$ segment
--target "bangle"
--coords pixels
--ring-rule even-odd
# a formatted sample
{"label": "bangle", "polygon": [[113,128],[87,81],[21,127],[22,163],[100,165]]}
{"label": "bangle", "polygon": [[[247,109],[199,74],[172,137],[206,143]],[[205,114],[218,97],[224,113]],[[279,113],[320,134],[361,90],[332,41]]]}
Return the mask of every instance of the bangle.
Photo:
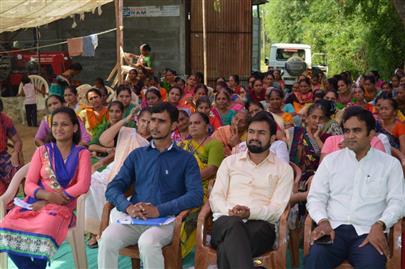
{"label": "bangle", "polygon": [[383,221],[379,220],[375,222],[377,223],[375,224],[380,224],[382,226],[383,230],[386,230],[386,225]]}

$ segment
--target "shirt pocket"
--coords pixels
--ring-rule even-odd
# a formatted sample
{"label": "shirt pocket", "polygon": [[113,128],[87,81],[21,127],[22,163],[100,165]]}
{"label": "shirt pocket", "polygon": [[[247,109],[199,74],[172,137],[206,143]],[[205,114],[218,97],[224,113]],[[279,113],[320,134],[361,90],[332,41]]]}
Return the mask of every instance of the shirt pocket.
{"label": "shirt pocket", "polygon": [[379,175],[375,176],[371,175],[368,175],[364,183],[364,197],[369,198],[381,199],[385,199],[386,194],[387,190],[387,185],[385,181],[383,179],[383,175]]}
{"label": "shirt pocket", "polygon": [[270,199],[272,196],[277,184],[279,179],[277,176],[272,175],[268,175],[257,179],[258,180],[254,181],[254,185],[252,191],[252,195],[259,198],[260,197],[264,199]]}

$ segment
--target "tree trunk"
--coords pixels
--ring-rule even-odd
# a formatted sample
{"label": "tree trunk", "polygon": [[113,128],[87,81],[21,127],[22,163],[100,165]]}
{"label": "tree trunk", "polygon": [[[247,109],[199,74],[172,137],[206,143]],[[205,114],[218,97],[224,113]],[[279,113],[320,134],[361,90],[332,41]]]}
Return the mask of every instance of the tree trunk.
{"label": "tree trunk", "polygon": [[404,27],[405,27],[405,0],[392,0],[392,2],[402,22]]}

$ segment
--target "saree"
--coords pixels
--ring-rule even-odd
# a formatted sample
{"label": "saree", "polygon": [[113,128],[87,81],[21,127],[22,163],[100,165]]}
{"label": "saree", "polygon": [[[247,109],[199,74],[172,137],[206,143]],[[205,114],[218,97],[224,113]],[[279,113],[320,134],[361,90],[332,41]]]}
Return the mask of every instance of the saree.
{"label": "saree", "polygon": [[[186,140],[179,143],[179,147],[183,149],[192,153],[196,160],[201,171],[211,165],[219,167],[224,157],[224,152],[222,143],[214,139],[208,142],[204,145],[199,144],[191,139],[190,140]],[[182,224],[180,236],[181,245],[182,253],[182,257],[186,256],[190,253],[196,242],[196,228],[198,216],[200,209],[193,209]],[[216,179],[214,175],[213,177],[203,179],[202,183],[203,187],[204,199],[204,203],[208,198],[208,187],[210,180]]]}
{"label": "saree", "polygon": [[322,133],[330,135],[343,135],[343,132],[341,126],[335,120],[331,119],[325,124],[324,125],[322,129],[321,132]]}
{"label": "saree", "polygon": [[122,118],[126,118],[135,107],[135,105],[131,103],[125,108],[124,107],[124,112]]}
{"label": "saree", "polygon": [[305,94],[302,94],[298,92],[294,92],[293,94],[289,95],[285,101],[286,104],[291,103],[296,113],[301,114],[303,114],[303,110],[304,112],[308,106],[313,102],[313,94],[311,91]]}
{"label": "saree", "polygon": [[[290,151],[290,161],[292,162],[301,168],[302,174],[299,182],[298,191],[303,192],[307,191],[307,182],[310,177],[313,176],[320,163],[321,148],[318,145],[314,139],[309,136],[305,128],[299,127],[294,127],[287,129],[287,138]],[[299,206],[299,215],[302,216],[304,215],[306,210],[305,206],[305,202],[300,202],[298,208]],[[320,138],[323,143],[329,135],[329,134],[321,134]]]}
{"label": "saree", "polygon": [[220,117],[221,116],[217,116],[211,111],[210,110],[209,117],[209,133],[210,135],[216,130],[222,126],[222,121]]}
{"label": "saree", "polygon": [[221,116],[217,109],[214,109],[214,108],[210,110],[209,114],[210,124],[210,128],[209,133],[211,134],[216,130],[222,126],[223,126],[223,124]]}
{"label": "saree", "polygon": [[0,195],[6,191],[7,187],[11,181],[12,178],[17,171],[21,167],[14,167],[11,162],[11,155],[7,151],[8,147],[7,142],[8,138],[14,137],[17,132],[15,128],[11,119],[4,113],[0,112]]}
{"label": "saree", "polygon": [[[287,129],[287,136],[288,144],[290,151],[290,161],[292,162],[301,168],[302,174],[300,181],[300,191],[306,191],[305,183],[315,172],[318,167],[320,160],[321,149],[318,145],[314,139],[309,136],[305,128],[299,127],[294,127]],[[323,133],[320,136],[321,141],[324,142],[331,134]]]}
{"label": "saree", "polygon": [[91,176],[91,184],[85,203],[85,230],[94,234],[99,234],[99,227],[101,219],[103,207],[106,201],[105,196],[105,192],[108,184],[118,172],[129,154],[134,150],[139,147],[147,146],[149,143],[146,139],[139,135],[134,128],[122,127],[118,135],[115,154],[114,161],[107,166],[104,170],[94,172]]}
{"label": "saree", "polygon": [[94,133],[94,129],[100,124],[109,120],[109,118],[108,109],[105,107],[96,114],[92,107],[87,107],[79,113],[79,116],[81,120],[85,123],[85,127],[88,133],[92,135],[93,137]]}
{"label": "saree", "polygon": [[221,119],[222,123],[223,126],[230,125],[231,125],[233,117],[236,115],[236,111],[232,109],[229,109],[225,114],[221,114],[218,109],[214,107],[211,110],[214,115],[219,115]]}
{"label": "saree", "polygon": [[385,134],[387,137],[392,148],[400,149],[400,142],[399,137],[405,134],[405,126],[401,121],[397,120],[394,127],[391,131],[387,129],[382,126],[381,122],[377,121],[376,124],[376,132],[379,133]]}
{"label": "saree", "polygon": [[281,116],[278,114],[271,112],[270,112],[272,115],[277,124],[280,128],[282,130],[286,130],[286,124],[288,128],[288,126],[292,126],[294,125],[293,118],[290,113],[284,112],[283,112]]}
{"label": "saree", "polygon": [[[89,147],[91,145],[99,145],[101,146],[99,139],[103,132],[108,129],[111,125],[110,122],[106,121],[98,125],[93,131],[94,135],[89,143]],[[92,154],[91,161],[92,165],[96,164],[97,162],[108,155],[108,153],[94,152],[92,152]],[[106,166],[104,165],[98,169],[98,171],[102,171]],[[117,135],[114,139],[114,147],[115,147],[117,139]]]}
{"label": "saree", "polygon": [[[136,106],[132,103],[130,103],[124,110],[124,112],[122,118],[123,119],[128,117],[131,112]],[[124,125],[127,127],[136,128],[136,122],[134,120],[130,120],[129,122]]]}
{"label": "saree", "polygon": [[76,198],[82,194],[87,192],[90,184],[90,154],[84,147],[73,145],[71,151],[64,161],[58,148],[53,142],[40,147],[35,152],[26,178],[25,189],[27,195],[24,200],[30,204],[38,201],[35,196],[38,190],[42,189],[48,192],[62,192],[71,199],[67,205],[61,205],[49,203],[37,211],[29,210],[16,206],[12,209],[0,223],[0,252],[5,252],[16,255],[48,260],[54,255],[61,244],[65,239],[67,235],[69,227],[75,226],[75,216],[73,213],[76,207]]}
{"label": "saree", "polygon": [[[223,126],[219,128],[212,134],[212,138],[214,138],[221,142],[222,142],[224,149],[225,156],[227,156],[231,155],[232,149],[232,147],[228,142],[230,139],[232,135],[231,126],[229,125],[225,126]],[[242,142],[247,140],[247,131],[246,131],[242,134],[240,134],[240,141]]]}

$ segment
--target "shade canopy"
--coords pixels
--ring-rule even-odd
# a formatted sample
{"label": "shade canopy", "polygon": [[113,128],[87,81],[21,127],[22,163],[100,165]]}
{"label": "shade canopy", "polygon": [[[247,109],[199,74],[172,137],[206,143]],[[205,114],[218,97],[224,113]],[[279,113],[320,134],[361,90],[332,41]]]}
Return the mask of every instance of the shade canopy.
{"label": "shade canopy", "polygon": [[99,7],[105,4],[114,1],[112,0],[0,0],[0,32],[13,31],[26,28],[35,27],[47,24],[57,20],[65,18],[75,14],[83,14],[86,12],[94,12]]}

